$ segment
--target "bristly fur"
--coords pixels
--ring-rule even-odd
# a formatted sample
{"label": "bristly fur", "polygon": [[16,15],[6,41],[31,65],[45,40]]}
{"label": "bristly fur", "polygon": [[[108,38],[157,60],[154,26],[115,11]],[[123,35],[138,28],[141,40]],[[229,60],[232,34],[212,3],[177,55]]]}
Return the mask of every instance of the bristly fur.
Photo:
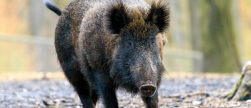
{"label": "bristly fur", "polygon": [[157,3],[156,2],[152,2],[151,5],[151,6],[150,10],[146,19],[146,22],[150,22],[155,24],[159,29],[160,32],[164,32],[169,26],[170,18],[170,11],[169,4],[165,3],[162,3],[161,1]]}
{"label": "bristly fur", "polygon": [[127,24],[128,24],[129,20],[127,12],[127,8],[126,7],[122,1],[118,2],[117,2],[113,4],[111,4],[110,9],[109,8],[106,14],[105,14],[106,16],[104,17],[105,23],[106,31],[112,34],[118,34],[123,27]]}
{"label": "bristly fur", "polygon": [[140,11],[136,10],[134,11],[133,11],[130,18],[131,18],[131,19],[130,23],[123,28],[122,31],[127,31],[128,33],[132,33],[132,35],[138,38],[146,38],[150,36],[149,33],[151,33],[152,30],[156,30],[157,29],[156,26],[146,22],[145,23],[144,16]]}
{"label": "bristly fur", "polygon": [[[149,25],[153,26],[152,24],[156,25],[159,29],[159,32],[163,32],[169,27],[170,17],[170,11],[169,6],[167,3],[157,2],[159,3],[153,2],[151,3],[151,7],[146,17],[142,12],[141,12],[137,10],[135,12],[134,10],[132,14],[129,14],[130,12],[122,1],[117,1],[116,3],[112,4],[111,3],[110,9],[107,9],[104,19],[105,20],[104,22],[106,29],[105,29],[108,33],[113,34],[119,34],[121,30],[122,29],[127,25],[131,27],[134,26],[137,28],[140,26],[144,26],[146,25],[151,26]],[[150,25],[147,24],[151,23],[150,24]],[[143,18],[144,20],[141,19]]]}

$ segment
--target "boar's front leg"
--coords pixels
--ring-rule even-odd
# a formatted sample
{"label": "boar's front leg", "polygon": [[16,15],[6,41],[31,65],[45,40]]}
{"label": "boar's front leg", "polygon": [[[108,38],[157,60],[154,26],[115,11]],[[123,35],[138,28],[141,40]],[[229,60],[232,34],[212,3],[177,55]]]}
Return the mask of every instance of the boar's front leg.
{"label": "boar's front leg", "polygon": [[[76,91],[83,105],[83,108],[94,108],[95,102],[92,101],[97,99],[93,99],[93,98],[97,98],[97,95],[93,95],[93,97],[92,98],[91,93],[94,94],[95,94],[95,92],[91,92],[91,87],[89,83],[86,79],[84,75],[81,72],[79,66],[79,64],[75,58],[75,53],[76,52],[70,51],[74,49],[71,46],[68,50],[64,50],[64,51],[73,52],[72,57],[68,55],[69,56],[65,56],[69,53],[60,53],[59,56],[60,63],[65,74],[68,80],[72,85]],[[60,54],[64,54],[65,55],[60,55]],[[64,46],[66,46],[65,44]],[[63,56],[65,57],[62,57]]]}
{"label": "boar's front leg", "polygon": [[[71,67],[71,64],[68,64],[68,67],[63,67],[65,73],[67,78],[73,86],[75,89],[80,99],[83,106],[83,108],[94,108],[94,106],[96,102],[93,102],[93,100],[90,94],[91,94],[91,89],[89,85],[87,80],[85,79],[83,75],[80,71],[81,70],[76,70],[76,68]],[[92,94],[96,94],[94,93],[96,92],[92,92]],[[95,97],[97,95],[94,95],[94,96]]]}
{"label": "boar's front leg", "polygon": [[143,97],[142,95],[142,98],[145,104],[146,104],[146,108],[158,108],[158,93],[156,90],[156,93],[151,97]]}
{"label": "boar's front leg", "polygon": [[103,76],[99,78],[99,92],[102,99],[103,103],[105,106],[105,108],[118,108],[118,103],[116,95],[116,87],[113,80],[109,77],[108,76],[106,77]]}
{"label": "boar's front leg", "polygon": [[[80,71],[79,69],[73,68],[75,67],[71,65],[75,64],[71,62],[69,63],[63,63],[69,65],[67,66],[62,66],[63,69],[67,78],[71,84],[72,84],[80,98],[83,105],[83,108],[94,108],[94,106],[96,102],[93,102],[93,100],[90,94],[91,94],[91,88],[90,87],[87,80],[85,79],[83,75]],[[93,95],[94,93],[94,92],[92,93]],[[96,96],[95,94],[94,96]]]}

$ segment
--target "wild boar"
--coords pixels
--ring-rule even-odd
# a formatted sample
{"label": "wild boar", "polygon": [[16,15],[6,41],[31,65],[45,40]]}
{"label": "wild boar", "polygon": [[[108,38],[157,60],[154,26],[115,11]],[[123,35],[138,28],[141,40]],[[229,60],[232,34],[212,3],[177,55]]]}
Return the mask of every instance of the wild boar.
{"label": "wild boar", "polygon": [[58,59],[66,77],[75,89],[80,98],[84,108],[94,108],[98,99],[101,98],[106,108],[118,108],[118,103],[116,95],[116,90],[119,88],[123,89],[133,94],[141,93],[140,94],[147,108],[158,108],[158,94],[157,90],[160,84],[163,73],[165,69],[162,63],[163,55],[163,47],[166,43],[166,39],[164,35],[165,30],[169,27],[169,19],[170,11],[168,5],[165,3],[157,3],[153,2],[150,6],[142,0],[74,0],[62,11],[48,0],[44,0],[45,5],[60,16],[55,32],[55,46],[58,58]]}

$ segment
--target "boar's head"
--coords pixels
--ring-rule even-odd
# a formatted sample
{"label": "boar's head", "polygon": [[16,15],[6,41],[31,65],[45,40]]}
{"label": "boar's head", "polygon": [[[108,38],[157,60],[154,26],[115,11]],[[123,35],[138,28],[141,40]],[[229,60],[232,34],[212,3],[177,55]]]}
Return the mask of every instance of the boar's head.
{"label": "boar's head", "polygon": [[117,35],[116,39],[117,43],[114,48],[112,56],[112,64],[110,74],[117,84],[122,87],[131,92],[136,93],[140,92],[142,96],[150,97],[153,96],[159,85],[161,78],[162,74],[165,70],[162,63],[162,51],[163,45],[166,40],[162,37],[164,32],[169,25],[169,9],[166,4],[158,3],[152,3],[152,4],[149,10],[141,8],[133,8],[129,9],[122,3],[121,2],[112,5],[110,9],[107,10],[105,18],[105,29],[108,33]]}

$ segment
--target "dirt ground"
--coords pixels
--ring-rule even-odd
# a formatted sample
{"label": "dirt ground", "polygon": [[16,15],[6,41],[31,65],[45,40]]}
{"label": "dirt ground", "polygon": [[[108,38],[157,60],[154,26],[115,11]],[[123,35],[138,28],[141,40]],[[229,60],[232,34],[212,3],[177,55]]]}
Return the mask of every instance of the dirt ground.
{"label": "dirt ground", "polygon": [[[43,73],[33,72],[35,73],[10,73],[0,74],[0,108],[17,108],[21,107],[26,108],[49,107],[56,107],[81,108],[81,104],[79,99],[77,95],[72,87],[64,77],[64,76],[61,72],[51,73],[46,74],[47,78],[43,78]],[[251,107],[251,100],[243,102],[228,101],[222,98],[222,96],[226,95],[234,86],[237,83],[239,76],[238,74],[227,75],[225,74],[205,74],[179,73],[172,72],[165,75],[165,78],[163,78],[161,86],[158,88],[159,96],[159,108],[180,107],[184,108],[189,107],[238,107],[242,108],[247,107]],[[145,107],[139,95],[133,96],[127,93],[122,90],[118,90],[117,95],[120,108],[140,108]],[[99,100],[96,108],[103,108],[102,102]]]}

